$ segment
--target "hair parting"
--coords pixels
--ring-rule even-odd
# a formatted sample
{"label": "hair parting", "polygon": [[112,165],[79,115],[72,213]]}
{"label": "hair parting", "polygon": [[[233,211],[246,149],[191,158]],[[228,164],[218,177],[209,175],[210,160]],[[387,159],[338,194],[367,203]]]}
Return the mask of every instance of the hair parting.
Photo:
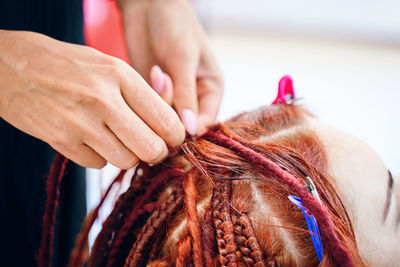
{"label": "hair parting", "polygon": [[248,161],[255,163],[261,167],[273,172],[286,184],[301,197],[305,205],[315,217],[321,226],[320,228],[322,236],[327,252],[331,257],[336,265],[343,266],[353,266],[353,261],[347,249],[342,244],[333,228],[333,223],[328,212],[324,206],[319,203],[319,201],[312,196],[301,182],[300,182],[289,173],[280,168],[279,166],[264,156],[242,144],[238,141],[221,133],[211,132],[211,131],[202,136],[223,146],[228,147]]}
{"label": "hair parting", "polygon": [[[248,266],[263,267],[292,266],[365,266],[358,250],[352,223],[335,185],[335,180],[329,171],[328,158],[323,145],[316,132],[307,128],[306,111],[294,105],[279,104],[239,115],[224,123],[212,126],[206,134],[186,141],[178,152],[172,154],[160,164],[152,166],[140,161],[131,179],[129,188],[118,197],[110,214],[105,220],[88,257],[87,241],[89,233],[106,198],[110,198],[110,190],[118,185],[125,173],[121,172],[109,186],[97,207],[93,209],[85,221],[70,258],[69,266],[109,267],[126,266],[165,267],[169,266],[184,267]],[[48,199],[46,203],[39,267],[49,267],[51,258],[51,246],[55,212],[58,200],[58,190],[67,160],[58,154],[52,166],[47,183]],[[301,211],[288,199],[289,194],[301,198],[304,205],[318,222],[324,249],[322,261],[317,257],[310,234],[318,235],[310,231]],[[306,176],[312,177],[320,197],[321,203],[305,188],[304,181]]]}

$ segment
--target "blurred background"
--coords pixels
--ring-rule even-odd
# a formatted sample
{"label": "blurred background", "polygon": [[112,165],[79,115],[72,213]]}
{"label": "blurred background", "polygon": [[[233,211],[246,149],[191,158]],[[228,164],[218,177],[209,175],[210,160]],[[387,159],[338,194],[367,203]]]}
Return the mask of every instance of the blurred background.
{"label": "blurred background", "polygon": [[[225,77],[225,92],[218,120],[222,121],[242,111],[250,110],[272,102],[276,96],[278,80],[287,73],[292,76],[297,96],[302,98],[300,103],[308,108],[320,119],[352,135],[359,137],[367,143],[380,155],[384,162],[394,174],[400,175],[400,83],[400,0],[282,0],[278,1],[266,0],[196,0],[191,2],[209,35],[213,47]],[[119,16],[114,0],[85,0],[85,26],[86,40],[88,44],[104,52],[126,59]],[[107,187],[117,171],[113,166],[107,166],[102,170],[88,170],[88,210],[92,209],[100,199],[101,189]],[[113,203],[108,203],[102,214],[103,219]],[[94,230],[91,237],[97,234]]]}

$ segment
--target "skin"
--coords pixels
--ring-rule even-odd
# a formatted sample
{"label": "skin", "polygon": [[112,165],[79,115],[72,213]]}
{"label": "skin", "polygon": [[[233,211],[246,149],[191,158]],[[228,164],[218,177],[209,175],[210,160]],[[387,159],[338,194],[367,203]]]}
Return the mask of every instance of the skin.
{"label": "skin", "polygon": [[[221,102],[223,83],[222,76],[213,54],[205,32],[195,15],[193,10],[187,0],[123,0],[118,2],[122,12],[125,35],[128,50],[133,66],[153,87],[168,103],[173,105],[186,127],[187,131],[191,134],[201,133],[205,131],[205,127],[215,120]],[[152,69],[154,65],[160,66],[165,75],[164,81],[160,81],[166,86],[157,85],[157,74]]]}
{"label": "skin", "polygon": [[341,197],[353,223],[356,237],[360,252],[368,265],[373,266],[396,266],[400,260],[400,251],[399,247],[400,239],[400,224],[399,220],[400,212],[400,181],[399,177],[394,176],[392,201],[390,207],[387,218],[383,219],[384,210],[386,202],[388,186],[388,171],[378,156],[367,144],[356,138],[343,133],[335,129],[318,122],[311,120],[311,126],[317,132],[323,143],[327,153],[329,165],[329,172],[335,179]]}
{"label": "skin", "polygon": [[[109,162],[123,169],[131,168],[140,160],[152,163],[159,162],[168,155],[168,148],[180,145],[185,139],[185,128],[191,135],[203,131],[206,125],[215,119],[222,95],[222,79],[210,50],[204,32],[188,4],[182,0],[156,1],[127,1],[120,4],[127,36],[127,44],[131,59],[138,72],[122,61],[85,46],[77,45],[61,42],[37,33],[18,31],[0,31],[0,117],[20,130],[44,141],[61,153],[75,162],[86,167],[100,168]],[[155,92],[144,79],[150,80],[150,67],[155,64],[162,66],[166,73],[160,70],[153,75],[152,84],[158,86]],[[172,103],[180,116],[171,108]],[[183,16],[176,15],[185,12]]]}

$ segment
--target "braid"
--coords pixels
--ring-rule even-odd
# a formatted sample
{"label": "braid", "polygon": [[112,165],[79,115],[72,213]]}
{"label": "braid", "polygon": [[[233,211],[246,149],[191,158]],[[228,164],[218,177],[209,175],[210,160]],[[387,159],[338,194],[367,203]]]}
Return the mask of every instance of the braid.
{"label": "braid", "polygon": [[117,200],[113,209],[105,221],[101,230],[97,237],[95,242],[92,248],[92,252],[90,256],[88,266],[103,266],[109,252],[109,248],[114,240],[115,230],[121,228],[127,213],[132,207],[139,196],[145,193],[145,188],[150,179],[146,179],[149,172],[149,165],[141,161],[136,168],[134,174],[131,179],[131,185]]}
{"label": "braid", "polygon": [[125,170],[121,170],[115,179],[111,183],[97,206],[90,214],[85,220],[83,224],[83,228],[79,234],[76,239],[76,245],[71,254],[68,266],[73,267],[79,266],[83,266],[87,258],[87,253],[83,255],[86,250],[87,252],[88,237],[90,230],[98,216],[99,211],[108,195],[110,193],[111,189],[115,183],[120,183],[122,180],[126,172]]}
{"label": "braid", "polygon": [[314,216],[319,223],[322,236],[327,253],[332,259],[334,264],[338,266],[354,266],[352,259],[348,250],[339,239],[334,229],[332,220],[326,207],[320,204],[317,199],[310,194],[301,182],[296,179],[293,175],[284,170],[278,165],[263,155],[253,150],[232,138],[220,133],[208,132],[202,137],[211,139],[220,145],[227,147],[248,161],[274,173],[277,177],[279,179],[290,187],[292,191],[299,195],[307,208]]}
{"label": "braid", "polygon": [[197,211],[197,202],[198,194],[196,189],[195,184],[196,175],[193,169],[189,170],[183,183],[185,204],[186,211],[187,225],[188,230],[191,236],[193,249],[193,261],[195,266],[198,267],[203,266],[203,255],[202,246],[201,233],[199,219]]}
{"label": "braid", "polygon": [[150,262],[157,260],[158,257],[160,253],[161,247],[163,243],[164,238],[166,237],[159,233],[158,233],[155,238],[154,240],[148,257]]}
{"label": "braid", "polygon": [[169,197],[166,201],[162,203],[160,209],[154,211],[138,235],[136,241],[133,246],[125,262],[125,266],[128,267],[139,266],[146,255],[145,253],[146,249],[150,246],[152,241],[154,241],[154,235],[158,234],[162,227],[164,227],[166,220],[176,212],[182,206],[183,202],[183,192],[179,181],[175,185]]}
{"label": "braid", "polygon": [[146,265],[146,267],[170,267],[171,265],[167,259],[159,259],[161,260],[156,260],[151,262]]}
{"label": "braid", "polygon": [[110,253],[108,255],[107,260],[106,267],[112,267],[118,260],[118,255],[120,248],[124,243],[126,237],[128,236],[132,229],[132,227],[140,215],[139,212],[143,205],[146,204],[153,195],[154,192],[162,185],[173,178],[180,178],[184,176],[184,172],[179,169],[170,169],[161,173],[154,178],[144,194],[138,198],[135,202],[133,207],[128,216],[124,222],[120,230],[116,232],[116,236],[115,240],[111,245]]}
{"label": "braid", "polygon": [[215,231],[213,223],[212,210],[211,208],[205,212],[201,226],[202,239],[203,243],[203,253],[205,261],[205,266],[209,267],[213,267],[215,266],[214,257],[216,255],[215,250],[216,250],[215,243]]}
{"label": "braid", "polygon": [[190,234],[186,234],[181,240],[177,242],[176,247],[177,245],[177,255],[175,267],[184,267],[192,265],[192,262],[188,260],[191,259],[192,248],[191,246],[192,242]]}
{"label": "braid", "polygon": [[235,227],[236,241],[243,257],[243,259],[248,266],[265,267],[268,265],[265,262],[263,253],[261,248],[257,240],[251,221],[247,215],[243,215],[233,221],[235,221]]}
{"label": "braid", "polygon": [[42,231],[41,244],[39,250],[38,257],[37,255],[38,266],[45,267],[50,266],[51,259],[53,246],[54,233],[54,229],[56,217],[56,213],[59,199],[59,190],[62,178],[64,174],[68,161],[69,160],[59,153],[57,153],[51,166],[47,181],[47,188],[46,186],[47,197],[44,214],[42,218]]}
{"label": "braid", "polygon": [[219,257],[221,266],[238,266],[236,254],[237,246],[235,242],[234,227],[230,213],[229,203],[231,195],[231,183],[227,182],[217,182],[216,186],[213,190],[213,193],[211,201],[212,212],[214,225],[216,230],[217,237],[217,241],[218,249],[221,257]]}

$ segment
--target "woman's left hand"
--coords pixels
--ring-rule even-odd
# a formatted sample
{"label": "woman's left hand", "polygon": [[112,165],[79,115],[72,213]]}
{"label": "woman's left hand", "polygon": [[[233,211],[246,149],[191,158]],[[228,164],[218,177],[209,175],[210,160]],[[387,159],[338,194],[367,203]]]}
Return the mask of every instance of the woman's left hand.
{"label": "woman's left hand", "polygon": [[[223,91],[223,81],[222,76],[213,54],[206,34],[187,0],[120,0],[119,5],[121,9],[127,46],[132,65],[153,87],[162,86],[162,88],[154,88],[158,93],[174,106],[189,134],[198,134],[204,132],[207,126],[214,122],[220,105]],[[166,82],[155,82],[155,77],[160,71],[154,69],[154,65],[160,66],[166,74]],[[170,91],[163,93],[164,88]]]}

